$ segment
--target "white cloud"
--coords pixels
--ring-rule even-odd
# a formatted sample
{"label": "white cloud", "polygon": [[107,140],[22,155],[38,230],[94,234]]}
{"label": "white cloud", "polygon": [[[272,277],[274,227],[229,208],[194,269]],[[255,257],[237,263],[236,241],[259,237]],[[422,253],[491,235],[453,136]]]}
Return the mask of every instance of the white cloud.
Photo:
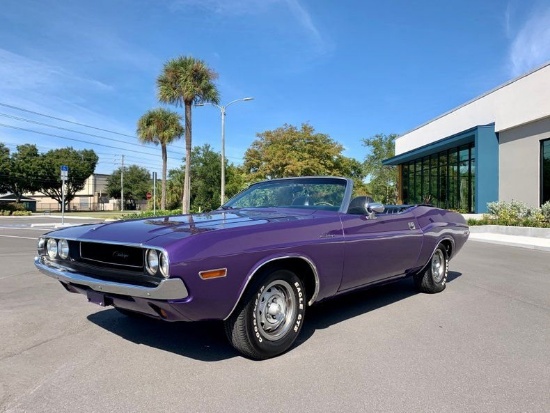
{"label": "white cloud", "polygon": [[320,49],[321,52],[324,47],[324,42],[322,37],[319,31],[315,25],[310,15],[304,7],[300,4],[298,0],[285,0],[288,6],[294,16],[309,35],[314,42]]}
{"label": "white cloud", "polygon": [[[515,77],[534,69],[550,60],[550,6],[544,9],[540,9],[533,12],[523,23],[512,38],[509,55],[509,60],[511,75]],[[509,9],[506,14],[506,24],[507,30],[511,31]]]}
{"label": "white cloud", "polygon": [[232,16],[261,14],[268,12],[271,7],[284,6],[288,8],[292,15],[314,45],[318,53],[327,53],[332,47],[330,43],[324,38],[315,24],[310,14],[302,5],[299,0],[235,0],[231,1],[223,0],[174,0],[171,4],[172,10],[184,10],[188,8],[196,8],[219,14]]}
{"label": "white cloud", "polygon": [[58,91],[65,89],[82,88],[89,90],[91,89],[104,92],[112,90],[112,87],[94,79],[88,79],[74,74],[61,67],[53,65],[10,52],[0,48],[0,76],[3,80],[0,84],[0,94],[5,99],[10,95],[15,93],[19,95],[41,95],[47,92],[54,95]]}

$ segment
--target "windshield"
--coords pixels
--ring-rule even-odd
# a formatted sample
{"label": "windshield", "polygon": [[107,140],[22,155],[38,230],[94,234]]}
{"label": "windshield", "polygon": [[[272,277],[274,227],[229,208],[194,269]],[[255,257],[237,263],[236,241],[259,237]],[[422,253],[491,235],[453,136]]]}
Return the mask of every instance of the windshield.
{"label": "windshield", "polygon": [[221,207],[225,209],[236,208],[252,208],[275,207],[321,209],[338,211],[342,204],[346,191],[347,180],[340,178],[295,178],[291,179],[286,179],[267,181],[255,184],[237,195]]}

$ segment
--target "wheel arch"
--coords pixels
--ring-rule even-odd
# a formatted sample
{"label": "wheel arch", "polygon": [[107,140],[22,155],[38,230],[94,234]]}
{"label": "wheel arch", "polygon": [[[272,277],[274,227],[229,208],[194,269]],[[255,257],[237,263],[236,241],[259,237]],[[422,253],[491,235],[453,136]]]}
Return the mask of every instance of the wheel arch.
{"label": "wheel arch", "polygon": [[304,285],[308,305],[312,305],[315,301],[320,289],[318,272],[316,267],[312,260],[306,257],[299,255],[291,255],[287,256],[273,257],[262,262],[255,266],[248,276],[245,284],[243,287],[235,304],[225,319],[228,319],[238,306],[253,280],[263,276],[266,272],[270,272],[279,269],[286,269],[295,273],[297,277],[301,279]]}
{"label": "wheel arch", "polygon": [[[440,245],[444,247],[447,254],[448,259],[450,260],[453,255],[455,246],[454,239],[451,237],[445,237],[438,242],[434,250],[435,253],[435,249]],[[433,256],[433,251],[432,254]]]}

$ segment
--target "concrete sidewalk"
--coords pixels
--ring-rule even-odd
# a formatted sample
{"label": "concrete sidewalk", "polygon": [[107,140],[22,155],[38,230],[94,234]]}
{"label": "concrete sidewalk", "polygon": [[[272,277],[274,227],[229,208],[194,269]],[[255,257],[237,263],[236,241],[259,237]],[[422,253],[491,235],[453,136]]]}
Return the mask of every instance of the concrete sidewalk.
{"label": "concrete sidewalk", "polygon": [[470,240],[526,248],[545,251],[550,251],[550,229],[542,228],[511,227],[490,225],[484,226],[470,226]]}

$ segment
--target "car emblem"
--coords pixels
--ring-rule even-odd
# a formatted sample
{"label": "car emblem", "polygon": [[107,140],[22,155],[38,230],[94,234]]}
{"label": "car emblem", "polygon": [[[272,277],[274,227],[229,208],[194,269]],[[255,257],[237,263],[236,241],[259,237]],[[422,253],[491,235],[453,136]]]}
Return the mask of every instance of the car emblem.
{"label": "car emblem", "polygon": [[128,258],[129,255],[123,252],[117,251],[116,251],[111,255],[115,258],[124,259],[124,260]]}

